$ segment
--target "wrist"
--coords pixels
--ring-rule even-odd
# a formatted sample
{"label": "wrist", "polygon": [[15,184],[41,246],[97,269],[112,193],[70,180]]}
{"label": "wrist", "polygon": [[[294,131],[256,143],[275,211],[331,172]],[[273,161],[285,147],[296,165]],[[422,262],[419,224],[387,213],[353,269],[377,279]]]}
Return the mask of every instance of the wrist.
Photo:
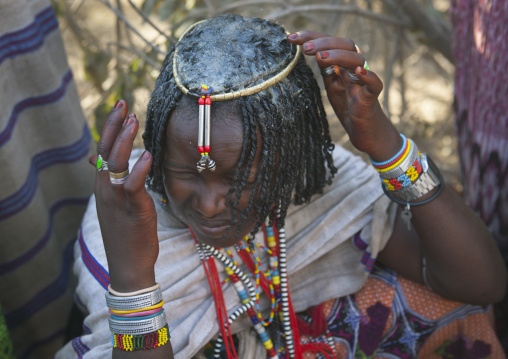
{"label": "wrist", "polygon": [[401,149],[403,147],[404,139],[399,132],[394,129],[394,131],[391,131],[382,137],[380,137],[377,141],[380,145],[371,150],[368,154],[370,158],[373,162],[383,162],[388,160],[394,157]]}
{"label": "wrist", "polygon": [[111,271],[110,274],[110,284],[113,289],[118,292],[123,292],[125,293],[137,291],[146,288],[154,286],[156,283],[155,278],[155,274],[152,267],[152,270],[142,271],[134,271],[136,272],[126,271],[117,272]]}

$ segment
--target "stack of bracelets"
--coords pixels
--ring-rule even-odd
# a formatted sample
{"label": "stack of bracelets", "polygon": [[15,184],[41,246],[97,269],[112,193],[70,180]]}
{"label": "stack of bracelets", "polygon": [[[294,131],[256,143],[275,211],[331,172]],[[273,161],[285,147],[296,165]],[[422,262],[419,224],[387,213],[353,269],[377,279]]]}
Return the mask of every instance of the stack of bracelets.
{"label": "stack of bracelets", "polygon": [[[428,203],[437,197],[443,189],[444,182],[440,172],[431,159],[425,154],[420,153],[415,143],[401,134],[403,141],[403,145],[399,152],[389,160],[382,162],[376,162],[371,159],[372,163],[379,174],[382,181],[382,187],[386,195],[393,201],[406,207],[403,214],[409,228],[409,220],[411,219],[410,206],[415,206]],[[439,189],[430,197],[422,201],[412,202],[426,195],[439,185]]]}
{"label": "stack of bracelets", "polygon": [[109,325],[111,333],[112,346],[121,350],[130,351],[142,349],[145,350],[152,349],[167,344],[170,337],[166,318],[164,313],[162,295],[159,284],[155,286],[131,293],[120,293],[115,291],[109,286],[106,295],[106,302],[110,312]]}

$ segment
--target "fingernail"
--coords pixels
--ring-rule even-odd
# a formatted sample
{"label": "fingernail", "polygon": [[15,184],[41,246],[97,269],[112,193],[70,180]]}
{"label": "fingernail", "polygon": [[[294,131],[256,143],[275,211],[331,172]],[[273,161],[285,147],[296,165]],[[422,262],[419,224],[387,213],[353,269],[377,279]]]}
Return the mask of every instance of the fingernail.
{"label": "fingernail", "polygon": [[136,118],[136,115],[133,113],[131,113],[131,115],[130,113],[124,121],[124,124],[122,124],[126,127],[132,124]]}
{"label": "fingernail", "polygon": [[148,151],[144,151],[142,155],[142,159],[144,160],[148,160],[150,157],[150,153]]}
{"label": "fingernail", "polygon": [[312,42],[306,42],[303,46],[305,50],[306,51],[310,51],[314,49],[315,48],[315,44]]}
{"label": "fingernail", "polygon": [[116,102],[113,108],[115,110],[116,110],[122,107],[123,107],[123,102],[120,100],[116,101]]}
{"label": "fingernail", "polygon": [[298,33],[292,33],[288,35],[289,38],[293,40],[297,39],[298,37]]}
{"label": "fingernail", "polygon": [[321,51],[320,54],[321,58],[324,59],[328,58],[330,54],[329,53],[328,51]]}
{"label": "fingernail", "polygon": [[361,71],[362,75],[367,75],[367,70],[364,68],[363,67]]}

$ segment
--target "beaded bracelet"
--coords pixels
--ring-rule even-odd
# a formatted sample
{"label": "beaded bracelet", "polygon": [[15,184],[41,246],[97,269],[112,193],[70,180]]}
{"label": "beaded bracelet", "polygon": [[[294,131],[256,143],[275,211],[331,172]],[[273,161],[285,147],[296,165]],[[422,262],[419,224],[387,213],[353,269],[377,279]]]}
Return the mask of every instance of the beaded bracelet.
{"label": "beaded bracelet", "polygon": [[148,350],[157,348],[166,344],[169,342],[170,337],[168,325],[167,324],[162,328],[153,332],[141,335],[126,335],[111,333],[111,340],[113,348],[116,348],[124,351],[143,350]]}
{"label": "beaded bracelet", "polygon": [[422,173],[423,169],[420,163],[419,155],[414,161],[410,167],[402,174],[396,178],[389,179],[383,178],[382,181],[386,186],[387,190],[392,191],[396,191],[405,187],[407,187],[415,183]]}
{"label": "beaded bracelet", "polygon": [[115,315],[111,315],[111,318],[116,320],[125,321],[137,321],[141,320],[150,319],[162,314],[164,312],[163,308],[160,312],[158,312],[148,315],[138,316],[134,317],[130,317]]}
{"label": "beaded bracelet", "polygon": [[418,148],[414,142],[410,139],[408,139],[408,146],[410,146],[410,149],[405,157],[401,159],[397,166],[391,168],[390,170],[383,172],[378,171],[381,178],[390,179],[396,178],[405,173],[412,165],[416,159],[420,157]]}
{"label": "beaded bracelet", "polygon": [[382,162],[375,162],[374,160],[370,159],[371,162],[376,168],[380,167],[381,168],[384,166],[389,166],[391,162],[392,163],[396,162],[400,157],[403,153],[406,148],[407,142],[407,138],[402,134],[399,135],[403,138],[403,144],[401,148],[397,154],[396,154],[390,159],[386,161]]}

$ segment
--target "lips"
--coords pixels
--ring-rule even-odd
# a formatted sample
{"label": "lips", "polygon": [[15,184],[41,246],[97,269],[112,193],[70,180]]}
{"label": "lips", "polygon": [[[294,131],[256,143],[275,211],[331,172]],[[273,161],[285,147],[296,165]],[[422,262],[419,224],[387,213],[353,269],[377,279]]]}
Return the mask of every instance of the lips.
{"label": "lips", "polygon": [[231,221],[227,220],[210,220],[196,219],[195,222],[200,232],[209,237],[216,238],[220,238],[224,235],[226,231],[231,225]]}

